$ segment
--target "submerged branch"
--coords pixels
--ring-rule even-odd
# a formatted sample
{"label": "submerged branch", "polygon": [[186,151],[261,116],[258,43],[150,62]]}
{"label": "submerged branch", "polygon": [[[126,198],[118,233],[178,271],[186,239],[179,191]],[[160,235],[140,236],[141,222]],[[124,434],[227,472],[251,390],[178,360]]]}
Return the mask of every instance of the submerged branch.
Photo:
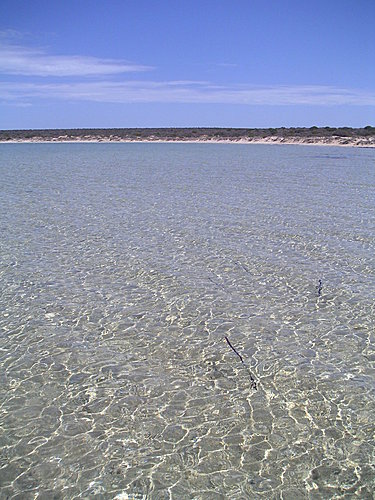
{"label": "submerged branch", "polygon": [[317,291],[318,296],[321,296],[322,288],[322,281],[320,278],[317,287],[316,285]]}
{"label": "submerged branch", "polygon": [[246,367],[249,374],[251,383],[250,386],[252,389],[257,390],[257,382],[255,378],[239,353],[231,343],[226,335],[224,338],[229,346],[233,351],[239,358],[242,364]]}
{"label": "submerged branch", "polygon": [[245,364],[243,359],[241,355],[238,352],[233,346],[229,340],[228,337],[225,336],[225,339],[228,344],[230,347],[240,359],[243,364]]}

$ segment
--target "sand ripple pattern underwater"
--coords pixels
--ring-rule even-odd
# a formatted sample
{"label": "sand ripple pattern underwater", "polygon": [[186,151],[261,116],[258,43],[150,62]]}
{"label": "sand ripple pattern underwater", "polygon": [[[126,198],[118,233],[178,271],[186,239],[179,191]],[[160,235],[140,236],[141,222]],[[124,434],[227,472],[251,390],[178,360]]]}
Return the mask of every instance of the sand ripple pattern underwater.
{"label": "sand ripple pattern underwater", "polygon": [[6,144],[0,146],[1,369],[0,374],[0,499],[271,499],[372,498],[375,485],[375,327],[375,151],[365,149],[299,146],[167,144]]}

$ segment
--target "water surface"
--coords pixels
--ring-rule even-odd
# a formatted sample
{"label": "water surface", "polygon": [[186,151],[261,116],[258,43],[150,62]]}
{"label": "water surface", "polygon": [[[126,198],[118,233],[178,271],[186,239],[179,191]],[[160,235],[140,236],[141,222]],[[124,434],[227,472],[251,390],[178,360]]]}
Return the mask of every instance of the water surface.
{"label": "water surface", "polygon": [[[179,499],[224,499],[373,498],[375,463],[374,449],[375,415],[374,391],[375,369],[374,322],[375,258],[375,151],[351,148],[249,145],[169,144],[0,144],[0,327],[0,403],[0,497],[25,499],[122,498]],[[228,344],[225,336],[243,358],[244,364]]]}

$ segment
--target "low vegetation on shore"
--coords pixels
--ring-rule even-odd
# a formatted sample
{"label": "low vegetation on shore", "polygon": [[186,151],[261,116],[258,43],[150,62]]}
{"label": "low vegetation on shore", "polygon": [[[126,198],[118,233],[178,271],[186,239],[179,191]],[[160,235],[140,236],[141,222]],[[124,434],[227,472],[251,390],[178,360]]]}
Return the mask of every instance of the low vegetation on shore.
{"label": "low vegetation on shore", "polygon": [[338,128],[328,127],[313,127],[307,128],[173,128],[125,128],[103,129],[51,129],[29,130],[0,130],[0,142],[18,142],[29,141],[33,142],[46,141],[115,141],[219,141],[246,142],[311,143],[361,145],[370,145],[375,144],[375,127],[369,126],[358,128],[342,127]]}

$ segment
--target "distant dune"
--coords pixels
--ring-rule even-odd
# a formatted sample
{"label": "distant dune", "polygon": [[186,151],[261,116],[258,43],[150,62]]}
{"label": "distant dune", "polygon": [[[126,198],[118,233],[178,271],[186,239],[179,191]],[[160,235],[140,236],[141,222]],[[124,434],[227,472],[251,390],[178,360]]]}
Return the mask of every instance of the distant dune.
{"label": "distant dune", "polygon": [[208,143],[273,144],[294,144],[367,147],[375,147],[375,127],[367,126],[363,128],[352,128],[346,127],[336,128],[328,127],[247,129],[239,128],[132,128],[110,129],[56,129],[34,130],[0,130],[0,142],[4,143],[27,142],[200,142]]}

